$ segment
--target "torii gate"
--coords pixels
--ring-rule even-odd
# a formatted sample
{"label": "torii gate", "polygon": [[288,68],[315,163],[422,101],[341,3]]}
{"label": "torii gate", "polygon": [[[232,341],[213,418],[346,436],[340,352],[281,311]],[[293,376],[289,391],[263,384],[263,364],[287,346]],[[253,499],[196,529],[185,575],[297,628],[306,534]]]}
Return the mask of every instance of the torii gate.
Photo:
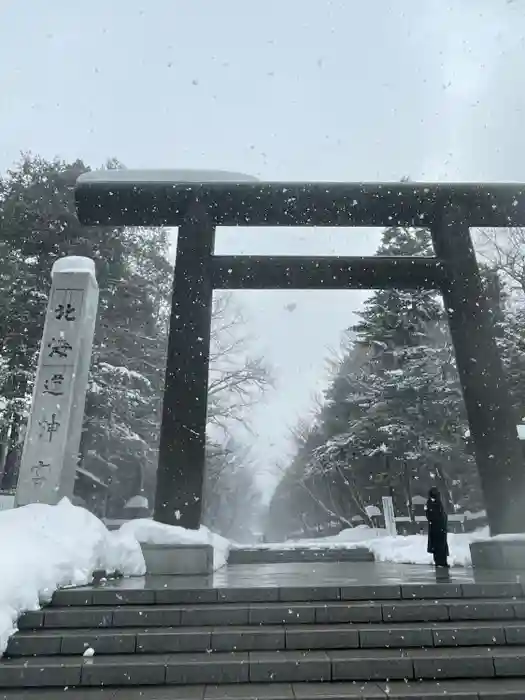
{"label": "torii gate", "polygon": [[[154,516],[160,522],[196,529],[200,526],[204,471],[210,332],[213,289],[341,289],[420,288],[439,290],[443,294],[490,526],[493,534],[525,531],[525,468],[516,430],[517,421],[509,399],[509,390],[496,344],[470,234],[470,226],[500,227],[525,226],[525,185],[510,184],[332,183],[260,182],[226,173],[105,170],[80,176],[76,189],[77,213],[82,224],[93,226],[178,226],[178,231]],[[346,226],[375,227],[408,226],[429,227],[436,257],[382,257],[214,256],[215,229],[220,226]]]}

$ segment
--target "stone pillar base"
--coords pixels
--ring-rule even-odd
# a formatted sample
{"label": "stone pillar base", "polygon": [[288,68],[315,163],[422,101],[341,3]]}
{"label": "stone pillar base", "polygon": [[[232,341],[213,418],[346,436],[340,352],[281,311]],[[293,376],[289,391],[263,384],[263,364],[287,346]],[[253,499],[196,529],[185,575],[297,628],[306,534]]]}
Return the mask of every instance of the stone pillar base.
{"label": "stone pillar base", "polygon": [[470,547],[473,568],[479,569],[502,570],[520,570],[525,571],[525,540],[490,540],[488,541],[471,542]]}
{"label": "stone pillar base", "polygon": [[157,575],[206,576],[213,574],[213,548],[209,545],[161,544],[140,543],[145,561],[147,575]]}

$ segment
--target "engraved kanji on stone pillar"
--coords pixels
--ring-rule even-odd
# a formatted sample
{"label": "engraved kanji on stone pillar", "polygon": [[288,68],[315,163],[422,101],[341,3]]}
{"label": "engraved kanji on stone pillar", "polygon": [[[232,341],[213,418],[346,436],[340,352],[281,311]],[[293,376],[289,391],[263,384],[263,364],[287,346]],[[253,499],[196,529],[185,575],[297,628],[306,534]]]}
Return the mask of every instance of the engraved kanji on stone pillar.
{"label": "engraved kanji on stone pillar", "polygon": [[56,504],[63,496],[71,498],[73,494],[81,435],[98,303],[98,288],[93,261],[89,258],[70,256],[56,260],[51,272],[52,284],[47,311],[30,414],[24,445],[15,499],[15,507],[32,503]]}

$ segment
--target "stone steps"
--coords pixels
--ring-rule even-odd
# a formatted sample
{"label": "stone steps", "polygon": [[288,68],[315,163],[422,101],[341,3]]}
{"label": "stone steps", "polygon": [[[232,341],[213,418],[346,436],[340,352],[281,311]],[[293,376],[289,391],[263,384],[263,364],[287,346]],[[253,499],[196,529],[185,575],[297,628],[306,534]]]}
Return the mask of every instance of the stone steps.
{"label": "stone steps", "polygon": [[525,673],[525,646],[507,647],[388,649],[345,649],[329,651],[267,651],[224,653],[219,652],[137,655],[104,655],[85,659],[81,656],[41,656],[26,658],[5,659],[0,666],[0,688],[21,687],[108,686],[137,685],[169,685],[261,683],[322,682],[338,681],[425,680],[522,677]]}
{"label": "stone steps", "polygon": [[[98,698],[217,700],[355,698],[453,698],[494,700],[506,697],[525,698],[525,592],[522,583],[449,583],[397,585],[214,589],[210,588],[169,588],[162,585],[150,586],[147,580],[59,591],[47,608],[24,615],[19,622],[20,631],[9,641],[8,657],[0,662],[0,700],[4,688],[11,689],[5,698],[30,697],[31,688],[51,689],[76,700],[86,700],[95,691]],[[88,645],[96,649],[93,658],[81,656]],[[41,689],[39,700],[47,697]]]}
{"label": "stone steps", "polygon": [[56,700],[61,697],[70,700],[149,700],[387,700],[502,700],[506,699],[523,700],[523,679],[470,679],[447,681],[416,681],[360,682],[306,683],[242,684],[224,685],[158,686],[96,688],[92,687],[55,689],[35,688],[16,690],[0,691],[0,700],[24,700],[32,698],[36,700]]}
{"label": "stone steps", "polygon": [[291,563],[338,562],[374,562],[374,554],[364,547],[346,548],[302,548],[286,549],[246,548],[238,547],[230,549],[228,560],[228,565]]}
{"label": "stone steps", "polygon": [[229,627],[161,627],[152,629],[136,628],[54,629],[19,632],[11,638],[6,653],[10,657],[65,655],[81,654],[89,647],[95,648],[97,655],[168,653],[213,651],[218,652],[277,650],[305,650],[366,649],[392,647],[400,648],[525,645],[525,620],[481,621],[473,627],[471,622],[373,624],[292,625]]}
{"label": "stone steps", "polygon": [[348,623],[413,622],[484,620],[525,620],[525,600],[499,598],[471,600],[449,598],[439,600],[365,601],[341,601],[285,603],[233,603],[189,605],[153,605],[89,606],[49,607],[42,610],[26,613],[19,619],[19,628],[23,630],[34,629],[132,627],[178,627],[242,625],[291,625]]}
{"label": "stone steps", "polygon": [[359,585],[302,587],[304,586],[224,588],[202,587],[171,587],[172,578],[169,584],[159,585],[160,577],[155,586],[145,587],[143,581],[125,580],[120,587],[102,585],[89,588],[70,588],[59,590],[54,595],[50,606],[84,606],[173,604],[267,602],[310,602],[348,600],[352,601],[389,600],[429,600],[453,598],[483,599],[488,598],[525,598],[525,582],[446,583]]}

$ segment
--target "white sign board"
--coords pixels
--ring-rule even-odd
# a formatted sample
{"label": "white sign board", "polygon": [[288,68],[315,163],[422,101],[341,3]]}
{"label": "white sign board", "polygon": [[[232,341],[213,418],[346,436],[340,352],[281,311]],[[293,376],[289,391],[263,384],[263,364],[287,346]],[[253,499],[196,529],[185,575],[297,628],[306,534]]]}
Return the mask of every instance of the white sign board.
{"label": "white sign board", "polygon": [[0,511],[7,510],[14,508],[14,502],[15,498],[14,494],[10,494],[2,493],[0,496]]}
{"label": "white sign board", "polygon": [[382,497],[383,508],[383,512],[385,521],[385,526],[388,536],[397,536],[397,531],[392,497]]}

